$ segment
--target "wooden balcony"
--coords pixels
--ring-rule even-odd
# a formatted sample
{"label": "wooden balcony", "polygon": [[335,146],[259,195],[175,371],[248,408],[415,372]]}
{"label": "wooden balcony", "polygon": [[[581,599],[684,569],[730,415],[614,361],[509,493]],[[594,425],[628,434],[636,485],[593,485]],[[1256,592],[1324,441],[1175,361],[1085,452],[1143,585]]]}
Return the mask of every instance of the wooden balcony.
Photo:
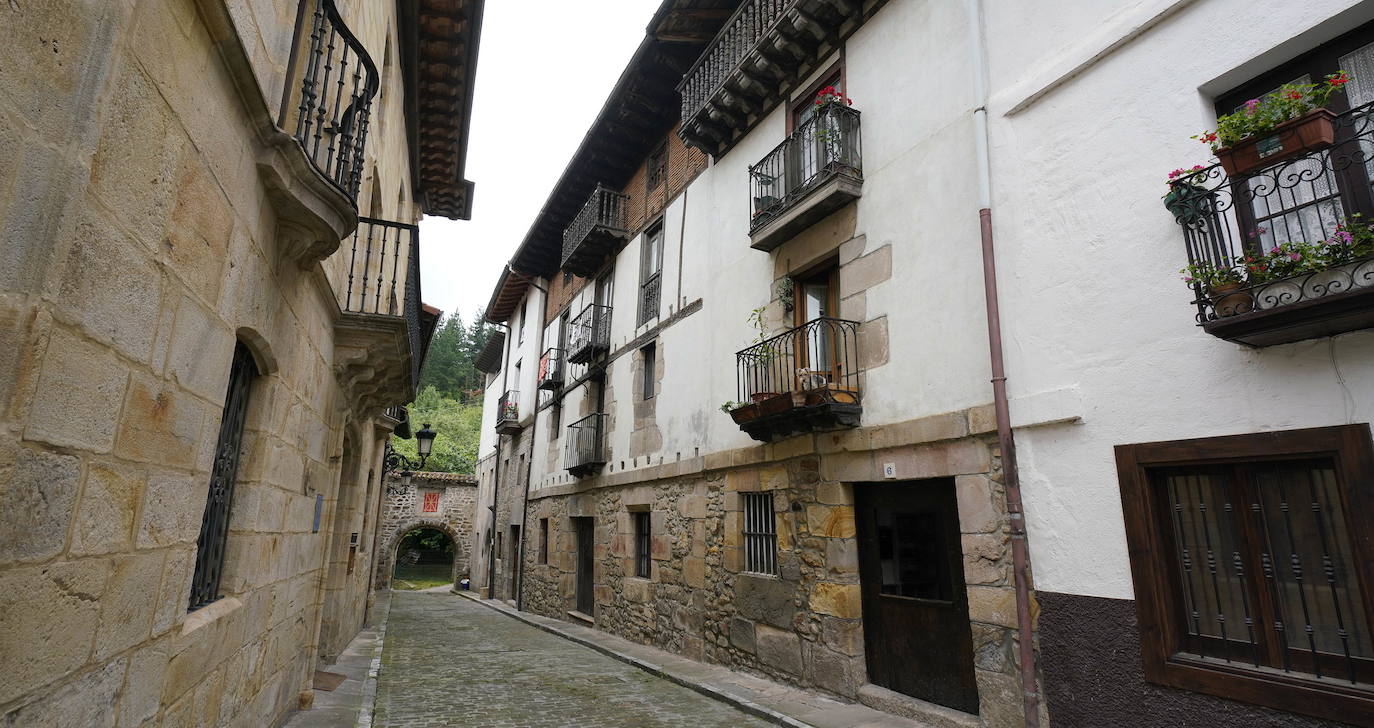
{"label": "wooden balcony", "polygon": [[679,134],[686,144],[720,157],[782,98],[781,94],[817,69],[817,65],[881,5],[883,0],[744,0],[677,87],[682,101],[682,123]]}

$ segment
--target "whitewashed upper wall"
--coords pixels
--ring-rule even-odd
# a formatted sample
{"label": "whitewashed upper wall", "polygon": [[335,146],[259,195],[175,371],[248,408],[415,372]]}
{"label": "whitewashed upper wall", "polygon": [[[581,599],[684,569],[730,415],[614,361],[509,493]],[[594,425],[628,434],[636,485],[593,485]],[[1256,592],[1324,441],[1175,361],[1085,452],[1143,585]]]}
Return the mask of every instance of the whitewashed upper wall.
{"label": "whitewashed upper wall", "polygon": [[[1081,423],[1029,429],[1017,435],[1037,589],[1123,598],[1132,596],[1113,445],[1361,422],[1374,420],[1374,332],[1361,332],[1254,350],[1214,338],[1194,325],[1191,297],[1177,273],[1187,263],[1181,233],[1160,202],[1168,170],[1212,161],[1206,148],[1188,137],[1215,124],[1214,96],[1362,22],[1344,13],[1356,4],[1327,0],[1296,3],[1203,0],[1180,3],[1095,4],[991,3],[986,21],[991,51],[994,214],[1013,417],[1032,406],[1081,419]],[[1141,20],[1172,4],[1179,10],[1009,116],[1030,95],[1137,29]],[[1374,15],[1367,3],[1359,13]]]}

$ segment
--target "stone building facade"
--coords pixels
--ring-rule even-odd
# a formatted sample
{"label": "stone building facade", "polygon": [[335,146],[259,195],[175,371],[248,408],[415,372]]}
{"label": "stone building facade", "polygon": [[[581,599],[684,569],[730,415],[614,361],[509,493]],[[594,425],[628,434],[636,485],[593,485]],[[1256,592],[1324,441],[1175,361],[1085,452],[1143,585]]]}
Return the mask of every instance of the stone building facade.
{"label": "stone building facade", "polygon": [[414,472],[410,486],[404,486],[399,475],[391,472],[386,479],[387,492],[381,505],[380,526],[376,534],[377,547],[373,568],[374,589],[388,589],[392,581],[399,542],[406,532],[416,528],[433,528],[444,532],[454,543],[453,576],[454,582],[469,577],[470,572],[473,525],[476,514],[476,478],[470,475],[454,473]]}
{"label": "stone building facade", "polygon": [[[404,17],[396,4],[282,0],[246,4],[204,0],[10,3],[0,15],[0,421],[0,724],[29,726],[272,726],[310,700],[311,673],[352,638],[365,617],[383,441],[398,423],[386,409],[409,402],[437,312],[419,306],[417,221],[422,213],[468,216],[462,164],[441,165],[462,156],[480,2],[417,5]],[[323,55],[337,69],[348,48],[346,107],[321,100]],[[374,225],[391,231],[388,268],[361,260]],[[423,40],[434,44],[446,68],[400,61]],[[455,23],[436,38],[415,22],[439,11]],[[454,95],[435,97],[419,80],[449,82]],[[376,284],[367,303],[350,282],[367,277]],[[446,137],[438,157],[422,143]],[[440,110],[448,119],[418,118],[419,112]]]}
{"label": "stone building facade", "polygon": [[[527,499],[514,503],[520,483],[478,489],[489,532],[520,535],[521,547],[504,546],[494,593],[526,609],[943,725],[1374,725],[1374,573],[1356,504],[1374,503],[1370,360],[1374,255],[1342,247],[1374,213],[1366,159],[1373,133],[1374,6],[1343,0],[1271,8],[1262,19],[1237,0],[1070,7],[890,0],[712,3],[733,13],[708,19],[694,0],[663,0],[641,45],[495,286],[486,315],[510,328],[488,382],[482,458],[502,473],[533,439]],[[1287,130],[1257,139],[1254,166],[1237,170],[1188,137],[1291,80],[1337,77],[1332,142],[1303,147]],[[1174,272],[1193,263],[1245,281],[1244,305],[1223,305],[1223,283],[1180,285]],[[1303,271],[1235,268],[1246,255],[1308,261]],[[1297,603],[1320,567],[1331,609]]]}

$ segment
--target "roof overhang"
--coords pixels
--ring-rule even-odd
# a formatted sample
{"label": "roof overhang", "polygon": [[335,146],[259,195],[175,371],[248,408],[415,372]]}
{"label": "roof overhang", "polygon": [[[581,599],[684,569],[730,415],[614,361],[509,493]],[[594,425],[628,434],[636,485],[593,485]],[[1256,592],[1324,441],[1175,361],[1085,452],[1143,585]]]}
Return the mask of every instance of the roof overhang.
{"label": "roof overhang", "polygon": [[523,298],[530,283],[529,277],[513,271],[509,263],[502,271],[495,288],[484,311],[484,315],[487,321],[497,324],[506,323]]}
{"label": "roof overhang", "polygon": [[557,271],[561,260],[563,231],[580,210],[598,183],[619,189],[627,183],[653,148],[681,118],[681,101],[675,87],[738,5],[740,0],[665,0],[655,13],[643,39],[535,219],[509,265],[524,275],[547,278]]}
{"label": "roof overhang", "polygon": [[474,361],[474,367],[480,371],[490,374],[499,371],[505,344],[505,333],[501,331],[494,331],[489,336],[482,349]]}
{"label": "roof overhang", "polygon": [[485,0],[397,0],[401,67],[404,79],[406,122],[414,197],[425,213],[463,220],[471,218],[473,183],[465,179],[473,89]]}

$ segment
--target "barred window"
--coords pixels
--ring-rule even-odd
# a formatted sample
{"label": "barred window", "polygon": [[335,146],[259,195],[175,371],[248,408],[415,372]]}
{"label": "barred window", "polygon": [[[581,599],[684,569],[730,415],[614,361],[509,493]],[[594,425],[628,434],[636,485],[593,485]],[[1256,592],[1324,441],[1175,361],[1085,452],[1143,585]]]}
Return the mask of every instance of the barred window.
{"label": "barred window", "polygon": [[[1374,650],[1370,628],[1374,620],[1369,545],[1360,536],[1374,500],[1373,459],[1368,425],[1360,425],[1123,446],[1116,449],[1148,680],[1339,720],[1358,703],[1374,709]],[[1311,691],[1327,686],[1325,700],[1311,700]]]}
{"label": "barred window", "polygon": [[650,578],[651,574],[651,513],[647,511],[636,511],[632,513],[634,534],[635,552],[635,576],[642,578]]}
{"label": "barred window", "polygon": [[235,347],[204,513],[197,543],[195,568],[187,610],[194,611],[220,598],[219,589],[223,568],[233,494],[252,379],[258,374],[252,355],[241,341]]}
{"label": "barred window", "polygon": [[773,508],[773,497],[771,491],[762,493],[741,493],[744,506],[744,526],[745,570],[754,573],[773,575],[778,575],[777,554],[777,539],[776,520]]}
{"label": "barred window", "polygon": [[538,564],[548,564],[549,542],[549,518],[541,518],[539,524],[540,532],[540,536],[538,556]]}

